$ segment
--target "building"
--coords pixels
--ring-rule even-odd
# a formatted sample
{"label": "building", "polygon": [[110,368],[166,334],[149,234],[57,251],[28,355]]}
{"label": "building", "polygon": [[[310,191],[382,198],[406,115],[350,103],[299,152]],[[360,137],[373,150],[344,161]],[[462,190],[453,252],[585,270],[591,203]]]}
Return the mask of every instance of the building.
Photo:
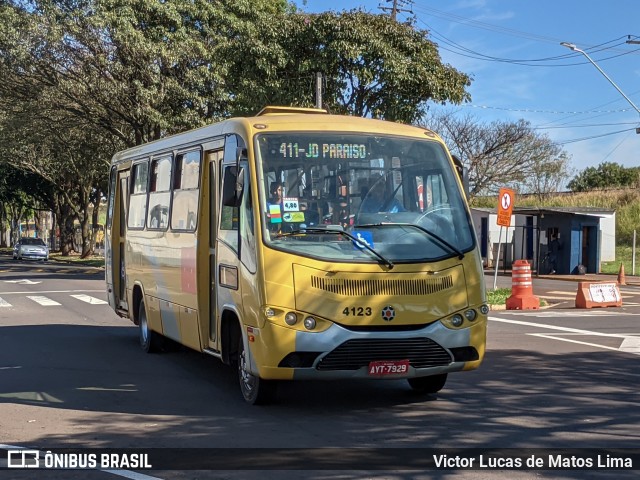
{"label": "building", "polygon": [[[487,267],[494,267],[500,242],[500,258],[498,262],[500,268],[509,268],[514,259],[526,259],[530,261],[533,270],[541,274],[546,274],[553,270],[559,274],[584,273],[599,273],[601,261],[615,261],[615,211],[588,207],[516,207],[513,211],[511,226],[500,231],[501,227],[496,224],[497,215],[496,209],[484,208],[472,208],[472,215],[482,255]],[[559,247],[553,267],[550,244],[554,235],[557,236]]]}

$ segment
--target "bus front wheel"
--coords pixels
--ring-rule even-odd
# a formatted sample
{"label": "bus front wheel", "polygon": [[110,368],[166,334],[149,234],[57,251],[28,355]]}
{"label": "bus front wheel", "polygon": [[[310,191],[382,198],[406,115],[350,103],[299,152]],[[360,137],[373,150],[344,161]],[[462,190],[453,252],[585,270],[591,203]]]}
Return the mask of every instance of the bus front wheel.
{"label": "bus front wheel", "polygon": [[161,336],[156,332],[152,331],[149,327],[146,314],[145,306],[143,301],[140,301],[139,312],[138,318],[139,322],[139,339],[141,348],[147,353],[154,353],[161,350],[162,342]]}
{"label": "bus front wheel", "polygon": [[246,402],[253,405],[258,405],[270,403],[273,401],[276,391],[276,382],[262,379],[250,373],[248,367],[248,360],[242,337],[240,336],[238,348],[238,355],[237,364],[240,387],[243,396]]}
{"label": "bus front wheel", "polygon": [[439,392],[444,386],[446,382],[447,378],[447,373],[442,374],[430,376],[409,378],[408,382],[411,387],[415,392],[422,393],[431,394]]}

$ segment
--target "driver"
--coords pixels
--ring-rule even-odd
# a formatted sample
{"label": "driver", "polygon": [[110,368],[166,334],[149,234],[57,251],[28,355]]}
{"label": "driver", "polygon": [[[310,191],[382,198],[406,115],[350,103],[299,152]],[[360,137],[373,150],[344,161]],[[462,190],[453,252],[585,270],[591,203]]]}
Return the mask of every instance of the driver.
{"label": "driver", "polygon": [[394,197],[392,197],[393,193],[388,191],[386,182],[383,176],[378,179],[372,179],[370,186],[362,202],[360,209],[361,212],[370,213],[376,213],[380,212],[393,213],[406,211],[403,205]]}

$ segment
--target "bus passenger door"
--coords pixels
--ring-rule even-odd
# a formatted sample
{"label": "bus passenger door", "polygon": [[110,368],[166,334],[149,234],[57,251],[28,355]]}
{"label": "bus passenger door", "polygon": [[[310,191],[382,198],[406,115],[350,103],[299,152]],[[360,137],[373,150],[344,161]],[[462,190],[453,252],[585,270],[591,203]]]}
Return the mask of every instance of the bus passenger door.
{"label": "bus passenger door", "polygon": [[126,294],[126,279],[125,260],[126,238],[127,221],[126,217],[127,213],[127,200],[129,197],[129,170],[119,173],[118,179],[119,183],[117,203],[119,206],[119,235],[117,247],[118,249],[118,258],[114,262],[114,268],[115,270],[113,280],[118,286],[114,285],[114,291],[118,292],[118,296],[117,301],[118,307],[128,310]]}
{"label": "bus passenger door", "polygon": [[209,180],[208,184],[209,198],[209,282],[209,310],[210,314],[209,323],[209,343],[210,347],[216,348],[217,334],[217,297],[216,293],[217,287],[216,251],[218,208],[218,177],[217,173],[219,164],[223,157],[223,149],[206,152],[206,157],[209,168]]}

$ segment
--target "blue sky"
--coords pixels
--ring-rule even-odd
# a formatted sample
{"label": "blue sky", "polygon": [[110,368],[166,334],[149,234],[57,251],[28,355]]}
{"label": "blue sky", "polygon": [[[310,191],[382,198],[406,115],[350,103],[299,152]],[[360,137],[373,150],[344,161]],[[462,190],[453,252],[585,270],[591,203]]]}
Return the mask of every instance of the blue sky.
{"label": "blue sky", "polygon": [[[559,42],[569,42],[584,50],[635,105],[640,109],[640,45],[626,44],[628,34],[640,41],[640,0],[611,0],[604,2],[577,0],[414,0],[411,8],[417,19],[417,27],[431,32],[430,39],[438,44],[442,60],[474,78],[470,91],[472,102],[464,106],[446,106],[446,110],[461,115],[471,114],[482,121],[526,119],[536,129],[562,145],[571,158],[571,166],[576,172],[603,162],[616,162],[627,167],[640,166],[640,135],[634,129],[640,125],[640,114],[583,55],[561,46]],[[371,13],[382,13],[379,6],[390,6],[392,2],[383,0],[343,0],[339,2],[322,0],[297,0],[296,4],[304,11],[314,12],[360,8]],[[408,13],[399,13],[398,20],[406,20]],[[433,106],[434,111],[443,107]]]}

